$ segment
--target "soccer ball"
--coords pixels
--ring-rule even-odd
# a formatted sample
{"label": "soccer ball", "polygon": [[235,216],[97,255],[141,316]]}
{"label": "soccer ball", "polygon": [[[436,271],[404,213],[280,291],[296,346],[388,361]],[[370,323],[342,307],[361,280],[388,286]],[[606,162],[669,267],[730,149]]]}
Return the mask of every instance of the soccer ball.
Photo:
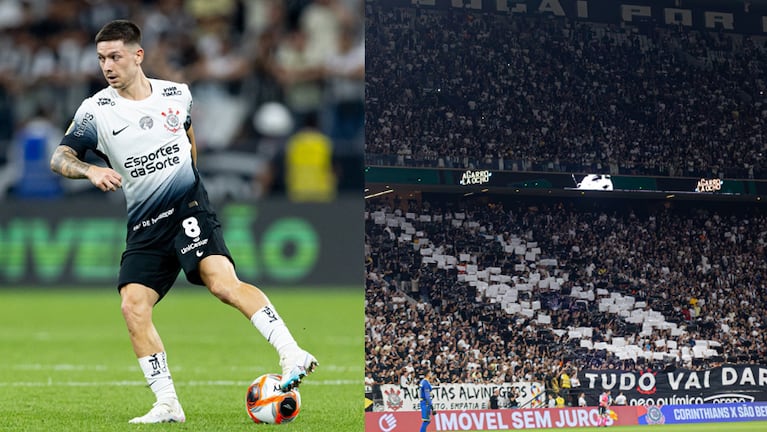
{"label": "soccer ball", "polygon": [[291,422],[299,415],[301,402],[299,391],[295,388],[289,391],[285,392],[280,389],[280,385],[281,375],[275,374],[264,374],[254,380],[247,390],[246,405],[249,416],[256,423],[278,424]]}

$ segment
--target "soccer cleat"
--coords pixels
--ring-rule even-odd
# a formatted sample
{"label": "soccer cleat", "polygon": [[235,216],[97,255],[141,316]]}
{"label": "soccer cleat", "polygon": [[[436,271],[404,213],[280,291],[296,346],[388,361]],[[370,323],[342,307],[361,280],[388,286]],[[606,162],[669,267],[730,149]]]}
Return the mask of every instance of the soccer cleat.
{"label": "soccer cleat", "polygon": [[282,356],[280,362],[283,372],[281,376],[280,387],[283,391],[287,391],[297,387],[305,376],[314,371],[318,364],[316,358],[305,350],[299,350],[293,353]]}
{"label": "soccer cleat", "polygon": [[133,418],[128,422],[132,424],[143,424],[166,423],[181,423],[185,422],[185,415],[181,406],[177,400],[173,400],[168,402],[156,402],[148,413],[144,416]]}

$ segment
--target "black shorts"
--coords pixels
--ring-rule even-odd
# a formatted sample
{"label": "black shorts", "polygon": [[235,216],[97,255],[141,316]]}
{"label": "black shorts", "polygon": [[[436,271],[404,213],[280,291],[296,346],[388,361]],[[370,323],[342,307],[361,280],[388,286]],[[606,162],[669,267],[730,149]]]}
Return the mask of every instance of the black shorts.
{"label": "black shorts", "polygon": [[599,406],[599,407],[598,411],[599,415],[603,415],[607,414],[608,408],[603,406]]}
{"label": "black shorts", "polygon": [[224,255],[234,264],[233,260],[224,240],[221,227],[216,215],[210,207],[205,191],[201,187],[186,197],[176,213],[177,217],[170,218],[164,225],[165,235],[157,235],[157,241],[149,244],[143,244],[138,248],[129,246],[122,256],[118,287],[118,291],[128,283],[138,283],[151,288],[159,294],[161,299],[167,294],[178,276],[180,269],[184,270],[187,279],[191,284],[204,285],[199,273],[199,262],[208,255]]}

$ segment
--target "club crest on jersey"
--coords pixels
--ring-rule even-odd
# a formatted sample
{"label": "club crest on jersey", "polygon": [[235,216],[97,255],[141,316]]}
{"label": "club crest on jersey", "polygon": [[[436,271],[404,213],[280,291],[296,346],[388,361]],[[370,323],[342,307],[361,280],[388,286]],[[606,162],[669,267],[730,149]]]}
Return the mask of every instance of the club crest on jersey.
{"label": "club crest on jersey", "polygon": [[177,110],[172,109],[174,108],[169,108],[167,111],[162,113],[162,116],[165,117],[165,122],[164,124],[165,128],[173,133],[175,133],[180,129],[182,125],[178,116],[180,112]]}

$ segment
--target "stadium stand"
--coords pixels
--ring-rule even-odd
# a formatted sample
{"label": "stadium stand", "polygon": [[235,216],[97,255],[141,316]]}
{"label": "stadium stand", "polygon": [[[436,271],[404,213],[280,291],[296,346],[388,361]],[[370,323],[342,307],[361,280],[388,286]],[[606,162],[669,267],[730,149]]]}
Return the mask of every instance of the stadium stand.
{"label": "stadium stand", "polygon": [[640,371],[680,367],[698,370],[727,363],[764,363],[767,359],[765,300],[767,219],[757,205],[734,206],[713,202],[679,202],[611,199],[525,198],[502,196],[471,200],[424,194],[422,201],[393,198],[370,199],[366,206],[366,368],[370,382],[398,384],[403,371],[430,367],[441,382],[505,383],[534,380],[549,383],[563,370],[615,368]]}
{"label": "stadium stand", "polygon": [[765,178],[765,89],[764,75],[767,56],[765,36],[657,25],[649,20],[638,23],[598,23],[544,14],[497,14],[466,10],[387,6],[377,1],[368,8],[367,25],[368,54],[366,156],[367,165],[435,167],[728,178]]}
{"label": "stadium stand", "polygon": [[[366,164],[372,167],[428,167],[440,172],[439,187],[421,179],[426,170],[399,170],[391,183],[413,183],[411,192],[375,177],[384,195],[366,201],[366,383],[412,385],[415,374],[429,367],[441,383],[504,384],[532,381],[544,382],[548,396],[558,393],[560,374],[597,369],[656,373],[678,369],[702,371],[728,364],[764,364],[767,354],[764,331],[765,219],[761,203],[709,201],[707,197],[678,201],[671,192],[666,199],[639,194],[541,197],[534,190],[506,196],[519,186],[510,177],[486,185],[488,189],[457,188],[454,173],[467,170],[567,173],[660,177],[718,179],[766,179],[764,157],[766,36],[758,29],[751,33],[661,24],[658,16],[631,22],[599,21],[534,12],[537,2],[506,2],[506,7],[528,7],[528,13],[503,11],[504,3],[374,2],[368,3],[366,34],[368,45]],[[696,8],[693,2],[674,2],[677,8]],[[575,392],[568,392],[568,404],[575,405]]]}

